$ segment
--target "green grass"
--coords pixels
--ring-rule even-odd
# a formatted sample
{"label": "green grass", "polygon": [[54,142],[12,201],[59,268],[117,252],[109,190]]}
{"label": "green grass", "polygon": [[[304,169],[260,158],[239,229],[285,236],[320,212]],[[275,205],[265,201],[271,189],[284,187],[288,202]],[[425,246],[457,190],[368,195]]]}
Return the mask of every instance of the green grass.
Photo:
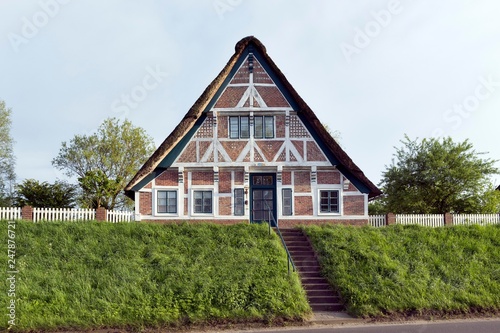
{"label": "green grass", "polygon": [[370,316],[434,314],[443,315],[474,312],[498,312],[500,308],[500,225],[494,226],[460,226],[440,228],[430,228],[415,226],[393,226],[384,228],[331,226],[317,227],[303,227],[320,256],[323,272],[332,284],[337,286],[350,313],[359,316]]}
{"label": "green grass", "polygon": [[[245,225],[221,226],[206,224],[163,225],[128,223],[119,224],[88,222],[49,222],[37,223],[18,221],[16,225],[16,264],[18,271],[16,285],[16,326],[11,328],[18,331],[53,329],[86,329],[107,327],[122,328],[136,328],[173,326],[214,322],[269,321],[279,319],[299,319],[309,315],[310,311],[297,274],[287,275],[286,255],[276,235],[269,235],[265,225]],[[7,223],[3,220],[1,236],[3,254],[7,252]],[[4,291],[0,295],[2,309],[5,309],[10,299],[7,295],[8,285],[4,281]],[[3,270],[7,271],[7,255],[1,255],[0,263]],[[9,325],[3,319],[0,328],[4,329]]]}

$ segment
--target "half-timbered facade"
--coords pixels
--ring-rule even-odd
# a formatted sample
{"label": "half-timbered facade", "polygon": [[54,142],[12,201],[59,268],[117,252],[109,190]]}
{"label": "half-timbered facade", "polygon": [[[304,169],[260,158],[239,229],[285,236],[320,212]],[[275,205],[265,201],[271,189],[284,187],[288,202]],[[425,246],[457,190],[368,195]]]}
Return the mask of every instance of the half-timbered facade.
{"label": "half-timbered facade", "polygon": [[170,221],[199,220],[226,223],[271,221],[281,226],[302,223],[316,223],[327,222],[357,224],[366,224],[368,199],[380,194],[379,189],[369,181],[325,129],[312,111],[296,92],[267,54],[265,47],[255,37],[247,37],[236,44],[236,52],[225,67],[188,112],[180,123],[138,172],[126,188],[126,193],[135,200],[136,215],[142,220]]}

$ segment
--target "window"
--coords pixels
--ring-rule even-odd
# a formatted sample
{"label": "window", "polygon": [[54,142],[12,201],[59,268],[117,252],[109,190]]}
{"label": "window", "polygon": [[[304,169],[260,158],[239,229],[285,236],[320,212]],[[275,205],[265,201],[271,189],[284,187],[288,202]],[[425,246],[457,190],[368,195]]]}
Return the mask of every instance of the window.
{"label": "window", "polygon": [[292,190],[288,188],[282,190],[282,215],[286,216],[290,216],[293,215],[292,206]]}
{"label": "window", "polygon": [[254,117],[254,137],[258,139],[267,138],[274,138],[274,117],[272,116],[258,116]]}
{"label": "window", "polygon": [[229,117],[229,137],[232,139],[245,138],[249,138],[250,136],[250,132],[249,117],[247,116],[233,116]]}
{"label": "window", "polygon": [[197,213],[208,214],[212,213],[212,191],[194,191],[194,213]]}
{"label": "window", "polygon": [[177,191],[158,191],[157,194],[157,213],[177,213]]}
{"label": "window", "polygon": [[234,215],[237,216],[243,216],[244,214],[244,189],[235,189],[234,192]]}
{"label": "window", "polygon": [[338,213],[340,212],[339,207],[339,191],[337,190],[324,190],[320,191],[320,212],[323,213]]}

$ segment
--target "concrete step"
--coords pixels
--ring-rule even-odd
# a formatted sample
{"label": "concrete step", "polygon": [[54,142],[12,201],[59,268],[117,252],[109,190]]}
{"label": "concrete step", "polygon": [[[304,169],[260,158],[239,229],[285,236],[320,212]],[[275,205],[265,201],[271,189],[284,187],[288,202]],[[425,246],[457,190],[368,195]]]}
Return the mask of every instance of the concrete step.
{"label": "concrete step", "polygon": [[310,304],[323,304],[340,303],[340,297],[338,296],[311,296],[308,294],[307,293],[307,297]]}
{"label": "concrete step", "polygon": [[302,266],[300,267],[296,266],[296,267],[299,272],[299,273],[314,272],[321,272],[321,269],[319,265],[317,266]]}
{"label": "concrete step", "polygon": [[340,311],[344,310],[344,306],[342,304],[338,303],[326,303],[324,304],[310,304],[312,310],[315,311]]}
{"label": "concrete step", "polygon": [[312,250],[290,250],[289,248],[289,251],[292,256],[292,257],[297,256],[304,256],[315,257],[315,252]]}
{"label": "concrete step", "polygon": [[320,271],[316,271],[306,272],[299,271],[299,277],[300,275],[301,279],[303,278],[310,278],[319,277],[323,277]]}
{"label": "concrete step", "polygon": [[306,293],[308,297],[313,297],[317,296],[326,297],[339,297],[339,295],[330,288],[329,289],[323,290],[306,290]]}
{"label": "concrete step", "polygon": [[309,244],[306,238],[301,236],[292,236],[286,237],[284,236],[283,238],[287,244],[288,247],[288,242],[299,242],[301,245],[308,246]]}
{"label": "concrete step", "polygon": [[302,285],[303,287],[306,291],[307,292],[311,290],[316,290],[314,291],[321,290],[325,290],[327,291],[332,289],[328,283],[306,283],[302,282]]}

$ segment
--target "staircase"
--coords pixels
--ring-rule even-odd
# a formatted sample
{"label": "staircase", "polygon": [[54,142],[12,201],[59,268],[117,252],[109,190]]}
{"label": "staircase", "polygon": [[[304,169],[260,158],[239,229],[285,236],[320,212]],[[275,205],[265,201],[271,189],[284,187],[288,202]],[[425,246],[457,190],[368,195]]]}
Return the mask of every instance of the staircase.
{"label": "staircase", "polygon": [[344,307],[340,302],[340,297],[331,287],[325,278],[321,276],[320,267],[314,251],[307,238],[300,229],[280,229],[281,233],[300,276],[302,284],[306,292],[308,300],[313,312],[328,311],[343,311]]}

